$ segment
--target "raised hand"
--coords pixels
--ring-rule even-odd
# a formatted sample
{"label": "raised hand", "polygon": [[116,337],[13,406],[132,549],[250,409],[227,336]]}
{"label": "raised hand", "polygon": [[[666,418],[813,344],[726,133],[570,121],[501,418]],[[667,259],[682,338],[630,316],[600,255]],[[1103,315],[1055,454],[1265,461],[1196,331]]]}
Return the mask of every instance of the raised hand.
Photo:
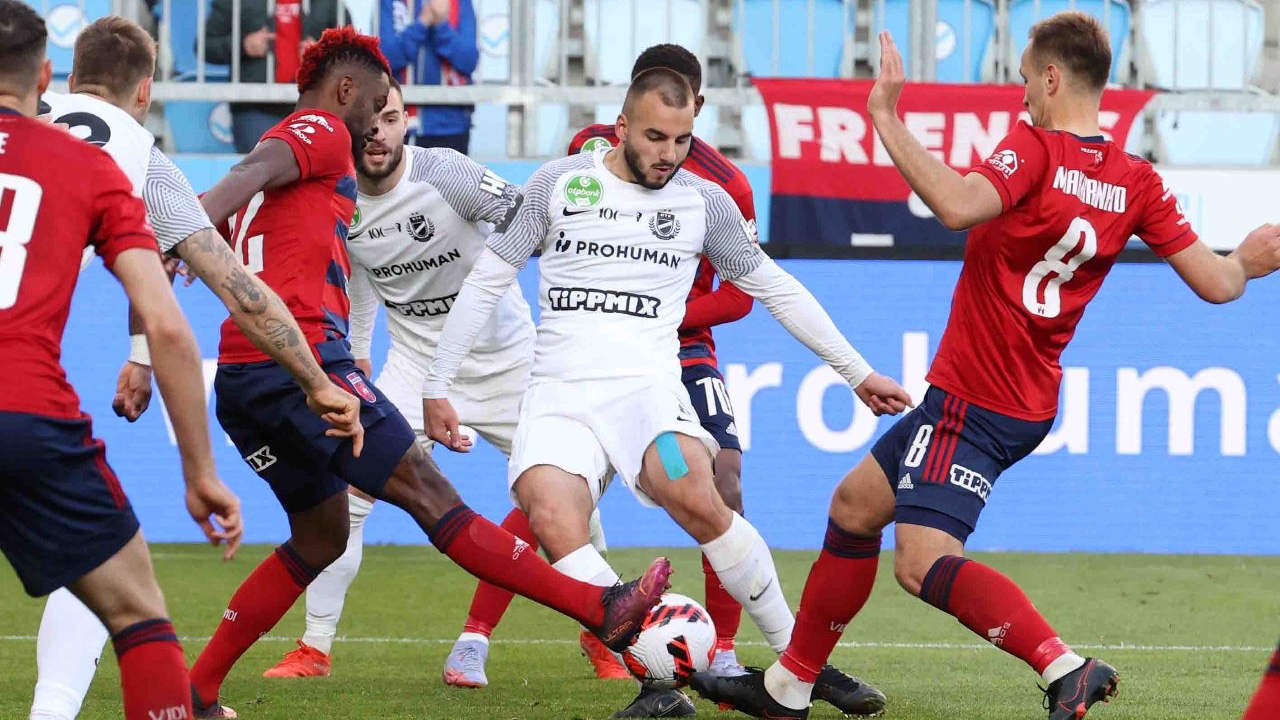
{"label": "raised hand", "polygon": [[895,115],[897,103],[906,81],[902,58],[889,32],[885,30],[880,33],[881,57],[879,74],[869,95],[867,104],[869,115],[886,114]]}

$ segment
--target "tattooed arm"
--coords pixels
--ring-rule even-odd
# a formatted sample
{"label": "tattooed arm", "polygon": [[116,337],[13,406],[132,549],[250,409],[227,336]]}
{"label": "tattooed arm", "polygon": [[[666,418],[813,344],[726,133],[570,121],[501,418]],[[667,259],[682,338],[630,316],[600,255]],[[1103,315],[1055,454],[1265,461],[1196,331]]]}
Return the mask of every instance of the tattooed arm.
{"label": "tattooed arm", "polygon": [[253,344],[287,370],[307,395],[309,408],[336,427],[327,434],[353,438],[354,455],[359,455],[363,444],[363,428],[360,422],[360,402],[335,385],[322,370],[296,321],[285,304],[273,290],[246,269],[223,239],[211,229],[203,229],[177,245],[174,250],[190,268],[225,304],[235,324]]}
{"label": "tattooed arm", "polygon": [[290,372],[303,390],[310,394],[328,384],[328,378],[318,364],[298,325],[285,304],[266,284],[248,272],[225,241],[210,228],[196,233],[177,245],[174,251],[191,269],[226,305],[235,324],[253,344]]}
{"label": "tattooed arm", "polygon": [[158,150],[154,150],[143,195],[161,250],[177,256],[185,261],[193,275],[200,278],[224,303],[236,325],[253,344],[290,372],[305,393],[309,409],[334,426],[327,435],[352,438],[354,454],[358,456],[363,445],[363,428],[360,422],[361,402],[331,382],[318,363],[313,351],[285,303],[261,280],[247,271],[230,247],[217,233],[186,179]]}

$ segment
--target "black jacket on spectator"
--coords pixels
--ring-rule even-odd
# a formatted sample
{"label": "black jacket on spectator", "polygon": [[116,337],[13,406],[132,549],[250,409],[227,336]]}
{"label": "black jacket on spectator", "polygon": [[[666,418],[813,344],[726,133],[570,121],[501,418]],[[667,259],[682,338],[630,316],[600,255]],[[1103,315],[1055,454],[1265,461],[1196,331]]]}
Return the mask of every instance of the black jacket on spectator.
{"label": "black jacket on spectator", "polygon": [[[233,26],[233,0],[214,0],[205,27],[206,58],[209,63],[231,65],[234,47],[240,46],[240,81],[245,82],[262,83],[267,82],[267,58],[250,58],[243,53],[243,38],[264,27],[274,31],[274,17],[269,14],[266,0],[240,0],[240,37],[233,42],[231,35]],[[318,40],[324,29],[337,26],[337,0],[303,0],[302,36]]]}

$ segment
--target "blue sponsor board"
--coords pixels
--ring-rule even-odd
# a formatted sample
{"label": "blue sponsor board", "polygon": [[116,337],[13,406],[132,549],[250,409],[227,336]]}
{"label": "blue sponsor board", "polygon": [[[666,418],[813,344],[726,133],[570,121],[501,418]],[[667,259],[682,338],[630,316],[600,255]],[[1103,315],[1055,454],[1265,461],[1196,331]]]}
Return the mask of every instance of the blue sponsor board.
{"label": "blue sponsor board", "polygon": [[[1270,278],[1255,282],[1240,302],[1215,307],[1198,301],[1163,264],[1117,265],[1084,320],[1063,361],[1067,370],[1062,413],[1045,447],[998,479],[970,547],[983,550],[1280,553],[1274,518],[1280,505],[1280,391],[1274,308],[1280,306],[1280,283]],[[872,418],[834,374],[783,330],[760,306],[748,318],[717,330],[718,347],[745,452],[743,476],[747,514],[775,548],[816,548],[821,542],[831,488],[894,420]],[[157,541],[196,541],[198,532],[185,513],[177,453],[160,406],[130,426],[109,411],[118,370],[128,351],[124,298],[117,284],[98,264],[83,275],[65,337],[64,362],[141,518],[148,537]],[[917,398],[922,396],[924,371],[944,327],[959,263],[939,261],[795,260],[783,262],[822,302],[841,328],[879,370],[903,380]],[[211,413],[219,470],[244,501],[248,541],[280,541],[288,535],[285,519],[266,485],[254,476],[220,432]],[[436,457],[473,508],[496,520],[509,511],[504,458],[484,445],[468,456],[437,450]],[[613,546],[692,544],[660,511],[642,509],[619,484],[604,499],[604,522]],[[211,387],[222,308],[207,288],[177,288],[206,360],[206,388]],[[369,542],[419,543],[425,540],[405,514],[382,506],[365,527]],[[521,284],[536,309],[535,264],[521,274]],[[388,346],[380,321],[373,352],[376,372]]]}

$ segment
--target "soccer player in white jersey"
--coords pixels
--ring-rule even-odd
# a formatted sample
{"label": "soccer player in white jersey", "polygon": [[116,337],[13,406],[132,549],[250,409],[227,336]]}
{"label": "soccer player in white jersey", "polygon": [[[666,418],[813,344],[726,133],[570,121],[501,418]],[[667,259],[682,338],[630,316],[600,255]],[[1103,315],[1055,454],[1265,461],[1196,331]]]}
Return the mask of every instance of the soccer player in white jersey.
{"label": "soccer player in white jersey", "polygon": [[[489,228],[510,210],[519,189],[453,149],[405,147],[407,124],[401,88],[395,81],[372,135],[357,159],[358,205],[347,242],[352,271],[348,289],[351,305],[349,338],[357,365],[371,376],[370,348],[378,304],[386,306],[391,345],[389,356],[375,383],[420,432],[422,426],[420,389],[451,304],[482,248]],[[521,399],[527,387],[533,356],[534,330],[528,305],[515,285],[501,300],[493,318],[464,363],[451,396],[460,409],[462,421],[505,455],[510,454]],[[363,526],[372,509],[374,499],[354,488],[349,489],[350,532],[346,551],[306,588],[306,630],[297,647],[264,673],[264,677],[318,677],[330,675],[332,645],[346,596],[362,562]],[[453,667],[445,667],[444,678],[448,684],[475,687],[487,684],[482,667],[489,648],[486,634],[464,633],[451,655]],[[501,526],[526,541],[534,541],[524,514],[516,508]],[[419,441],[429,452],[433,443],[420,433]],[[596,531],[596,547],[603,549],[603,536]]]}
{"label": "soccer player in white jersey", "polygon": [[[527,259],[540,249],[540,317],[530,389],[524,397],[509,469],[511,489],[556,568],[575,578],[610,586],[618,576],[587,541],[587,519],[604,489],[595,481],[611,465],[643,505],[662,508],[697,541],[726,589],[741,604],[776,652],[785,649],[794,623],[767,545],[751,523],[727,508],[713,486],[711,459],[719,448],[699,423],[680,380],[677,331],[700,255],[706,255],[722,277],[758,299],[793,334],[835,369],[876,414],[898,414],[910,404],[909,396],[895,381],[876,373],[841,334],[813,296],[762,252],[730,196],[716,185],[681,170],[693,131],[694,95],[685,78],[663,67],[636,76],[617,122],[618,147],[552,161],[538,169],[524,187],[515,211],[498,225],[453,305],[422,392],[428,436],[453,448],[462,447],[457,414],[447,395],[462,361]],[[819,683],[847,677],[832,668]]]}
{"label": "soccer player in white jersey", "polygon": [[[150,105],[150,88],[155,62],[155,43],[145,30],[124,18],[108,15],[85,28],[77,38],[69,94],[45,93],[41,100],[41,116],[107,151],[123,170],[143,200],[161,250],[182,260],[224,301],[237,323],[260,347],[286,365],[310,395],[312,407],[320,414],[332,412],[334,425],[359,434],[359,401],[332,384],[308,351],[294,319],[275,293],[247,272],[225,241],[217,235],[187,179],[155,145],[153,136],[141,126]],[[78,714],[109,632],[89,609],[64,588],[49,595],[37,640],[38,675],[31,720],[71,720]],[[138,319],[130,312],[131,356],[120,374],[114,408],[131,423],[145,411],[152,393],[149,354]],[[224,559],[233,558],[243,532],[238,514],[218,519],[223,528],[212,536],[227,542]]]}

